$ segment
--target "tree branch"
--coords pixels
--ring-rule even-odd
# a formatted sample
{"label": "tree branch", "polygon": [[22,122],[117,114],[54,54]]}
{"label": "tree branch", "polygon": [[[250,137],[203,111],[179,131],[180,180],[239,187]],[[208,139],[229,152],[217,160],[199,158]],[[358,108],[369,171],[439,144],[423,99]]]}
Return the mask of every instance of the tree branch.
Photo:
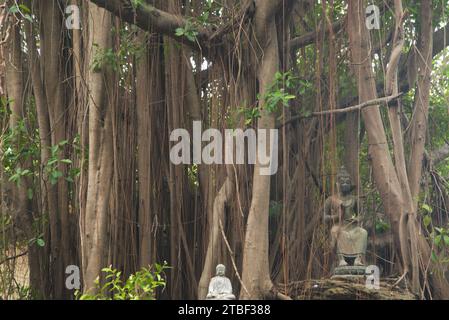
{"label": "tree branch", "polygon": [[[301,36],[291,39],[288,44],[292,50],[296,50],[303,47],[314,43],[317,36],[321,31],[321,27],[318,27],[318,29],[314,31],[309,32]],[[347,18],[345,18],[333,23],[332,28],[334,33],[336,33],[340,31],[343,27],[345,23],[346,19]],[[326,28],[325,28],[324,32],[328,33],[330,29]]]}
{"label": "tree branch", "polygon": [[386,97],[374,99],[354,106],[349,107],[323,111],[319,112],[314,112],[311,114],[306,116],[302,115],[293,117],[279,126],[281,127],[293,122],[304,119],[311,118],[324,115],[348,113],[348,112],[357,111],[367,107],[372,106],[388,103],[392,101],[397,99],[403,95],[403,93],[398,94]]}
{"label": "tree branch", "polygon": [[398,94],[386,97],[375,99],[368,101],[364,102],[364,103],[342,109],[328,110],[320,112],[315,112],[311,115],[316,116],[331,114],[347,113],[348,112],[357,111],[366,107],[383,104],[383,103],[387,103],[393,100],[395,100],[403,95],[403,93]]}
{"label": "tree branch", "polygon": [[209,29],[202,27],[196,27],[195,31],[198,32],[195,43],[184,37],[180,37],[176,36],[176,29],[181,28],[185,28],[188,23],[188,20],[178,15],[168,13],[148,4],[144,3],[134,8],[129,0],[89,0],[93,3],[119,17],[124,21],[136,25],[142,29],[148,31],[154,31],[168,36],[187,45],[197,51],[202,51],[206,56],[211,45],[209,39],[212,33]]}
{"label": "tree branch", "polygon": [[14,260],[27,254],[28,254],[28,251],[25,251],[21,253],[14,256],[8,257],[0,261],[0,265],[1,265],[7,262],[7,261]]}

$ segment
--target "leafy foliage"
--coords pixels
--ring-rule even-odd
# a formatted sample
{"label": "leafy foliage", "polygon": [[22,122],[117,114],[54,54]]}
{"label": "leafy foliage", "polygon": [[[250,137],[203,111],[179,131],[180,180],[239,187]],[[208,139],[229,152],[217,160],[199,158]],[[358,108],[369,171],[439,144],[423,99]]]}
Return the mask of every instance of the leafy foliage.
{"label": "leafy foliage", "polygon": [[184,27],[177,28],[175,34],[179,37],[186,37],[189,41],[194,42],[196,41],[196,38],[199,33],[198,33],[197,29],[191,19],[188,19]]}
{"label": "leafy foliage", "polygon": [[142,5],[144,4],[144,0],[131,0],[131,5],[132,3],[133,8],[137,8]]}
{"label": "leafy foliage", "polygon": [[126,281],[122,281],[122,272],[112,268],[112,266],[102,269],[106,283],[102,286],[98,277],[95,283],[98,294],[91,294],[87,293],[81,294],[78,292],[74,293],[79,300],[156,300],[156,290],[159,288],[164,288],[166,284],[163,272],[169,268],[166,262],[163,264],[154,264],[154,266],[147,268],[143,268],[137,272],[129,276]]}
{"label": "leafy foliage", "polygon": [[[45,166],[45,172],[48,176],[51,184],[54,185],[57,183],[59,178],[63,177],[63,173],[60,169],[60,165],[71,165],[72,161],[66,158],[62,158],[63,152],[64,147],[68,144],[68,140],[64,140],[59,143],[51,147],[51,154]],[[69,174],[66,178],[69,182],[73,182],[73,178],[79,174],[79,170],[71,170]]]}
{"label": "leafy foliage", "polygon": [[[15,127],[8,130],[2,138],[2,162],[4,169],[9,181],[13,182],[17,185],[20,186],[22,179],[33,176],[35,171],[33,168],[33,160],[39,157],[39,141],[37,132],[28,130],[24,120],[19,120]],[[26,168],[24,164],[28,164]]]}
{"label": "leafy foliage", "polygon": [[90,66],[93,72],[99,72],[104,71],[108,68],[119,75],[119,82],[121,86],[125,87],[126,80],[132,69],[133,64],[141,58],[145,51],[145,46],[142,46],[138,37],[136,36],[138,28],[132,25],[113,29],[112,32],[118,35],[120,39],[120,45],[116,48],[100,48],[97,44],[93,44],[94,48],[94,55]]}
{"label": "leafy foliage", "polygon": [[113,69],[111,70],[117,71],[119,70],[119,66],[120,64],[117,58],[117,56],[113,49],[109,48],[101,48],[97,45],[99,44],[94,44],[95,49],[96,48],[91,67],[94,72],[99,72],[108,66],[109,67]]}
{"label": "leafy foliage", "polygon": [[211,25],[214,17],[219,17],[221,12],[223,8],[221,3],[217,1],[211,0],[206,0],[203,8],[201,11],[201,13],[197,18],[199,24],[202,25],[207,26]]}
{"label": "leafy foliage", "polygon": [[261,114],[259,109],[255,107],[252,108],[248,108],[242,107],[238,109],[238,113],[244,117],[244,122],[246,126],[253,124],[259,117],[260,119]]}
{"label": "leafy foliage", "polygon": [[31,11],[26,5],[22,4],[15,3],[9,8],[8,12],[11,14],[18,14],[30,22],[33,22],[33,17],[32,19]]}
{"label": "leafy foliage", "polygon": [[375,229],[376,233],[383,233],[387,231],[391,228],[390,224],[385,219],[381,218],[377,218],[375,221]]}
{"label": "leafy foliage", "polygon": [[265,109],[269,112],[278,112],[279,106],[288,107],[290,100],[296,99],[296,96],[287,92],[287,89],[294,89],[297,85],[297,78],[293,77],[290,72],[283,73],[279,72],[276,72],[274,81],[272,85],[268,89],[264,96],[265,105]]}

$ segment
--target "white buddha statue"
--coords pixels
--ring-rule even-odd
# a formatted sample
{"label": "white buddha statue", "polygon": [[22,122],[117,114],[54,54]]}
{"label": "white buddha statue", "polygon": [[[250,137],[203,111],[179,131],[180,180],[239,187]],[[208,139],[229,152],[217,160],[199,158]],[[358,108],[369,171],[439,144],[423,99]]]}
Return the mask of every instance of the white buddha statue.
{"label": "white buddha statue", "polygon": [[232,292],[232,286],[231,282],[225,275],[226,268],[223,264],[219,264],[216,268],[216,276],[211,279],[209,286],[209,290],[207,295],[206,300],[235,300],[236,298]]}

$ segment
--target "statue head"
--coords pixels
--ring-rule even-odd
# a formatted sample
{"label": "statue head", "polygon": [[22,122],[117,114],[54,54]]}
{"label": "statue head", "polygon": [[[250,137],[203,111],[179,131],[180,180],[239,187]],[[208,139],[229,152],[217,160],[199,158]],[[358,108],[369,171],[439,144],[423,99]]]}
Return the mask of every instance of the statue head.
{"label": "statue head", "polygon": [[337,175],[337,182],[340,192],[345,195],[349,194],[352,190],[352,184],[350,175],[344,166],[342,166],[339,171]]}
{"label": "statue head", "polygon": [[216,275],[219,276],[225,276],[226,267],[222,264],[218,264],[216,267]]}

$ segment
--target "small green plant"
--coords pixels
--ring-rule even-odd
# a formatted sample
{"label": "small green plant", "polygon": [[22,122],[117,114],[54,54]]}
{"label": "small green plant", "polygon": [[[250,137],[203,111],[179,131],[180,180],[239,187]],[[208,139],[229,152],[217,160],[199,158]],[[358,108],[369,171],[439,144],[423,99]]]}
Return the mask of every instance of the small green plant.
{"label": "small green plant", "polygon": [[433,211],[433,210],[429,205],[424,203],[421,207],[423,210],[423,220],[422,218],[423,223],[426,228],[429,227],[432,221],[431,214]]}
{"label": "small green plant", "polygon": [[188,172],[188,177],[191,184],[194,188],[198,188],[199,186],[198,170],[198,166],[197,164],[193,164],[186,169],[188,169],[187,174]]}
{"label": "small green plant", "polygon": [[189,41],[194,42],[196,41],[196,38],[198,35],[199,34],[194,24],[191,20],[192,19],[188,19],[184,27],[177,28],[175,32],[176,36],[181,37],[186,37]]}
{"label": "small green plant", "polygon": [[256,107],[252,108],[247,108],[243,107],[238,109],[238,113],[243,116],[245,121],[245,125],[248,126],[255,122],[261,116],[260,109]]}
{"label": "small green plant", "polygon": [[[280,106],[288,107],[290,101],[296,98],[296,96],[287,92],[288,89],[294,89],[297,84],[296,78],[289,72],[284,73],[276,72],[275,77],[273,84],[269,87],[267,91],[263,97],[265,101],[265,109],[270,112],[277,112]],[[259,95],[259,100],[261,98]]]}
{"label": "small green plant", "polygon": [[205,25],[205,26],[209,24],[210,10],[208,10],[209,8],[208,6],[205,11],[204,9],[201,14],[198,18],[198,22],[203,25]]}
{"label": "small green plant", "polygon": [[38,133],[33,131],[29,131],[23,119],[16,124],[16,126],[8,130],[2,138],[2,150],[1,154],[2,156],[1,160],[9,181],[14,182],[17,186],[21,186],[21,181],[26,177],[32,177],[35,171],[33,167],[34,159],[37,159],[39,155],[39,150]]}
{"label": "small green plant", "polygon": [[432,236],[434,243],[437,247],[445,247],[449,248],[449,229],[441,227],[434,227],[435,231],[433,232]]}
{"label": "small green plant", "polygon": [[119,69],[119,62],[116,54],[113,49],[109,48],[100,48],[97,44],[93,44],[95,51],[92,61],[91,66],[92,70],[97,73],[106,67],[110,67],[113,71],[117,72]]}
{"label": "small green plant", "polygon": [[[60,169],[60,164],[70,165],[73,162],[69,159],[61,159],[61,154],[64,148],[68,144],[68,140],[64,140],[59,143],[55,145],[50,148],[51,153],[47,163],[46,164],[44,170],[48,177],[51,184],[54,185],[57,183],[59,178],[63,177],[63,173]],[[74,175],[79,174],[79,170],[73,170],[73,168],[69,171],[69,175],[66,177],[66,181],[73,182]]]}
{"label": "small green plant", "polygon": [[11,112],[9,107],[8,109],[8,105],[12,103],[14,101],[11,99],[6,99],[8,98],[4,96],[0,96],[0,115],[1,119],[3,119],[8,116],[9,116]]}
{"label": "small green plant", "polygon": [[10,176],[8,180],[11,182],[17,183],[16,184],[19,188],[21,184],[21,180],[25,177],[33,175],[31,171],[27,169],[23,169],[19,167],[17,168],[15,168],[15,172]]}
{"label": "small green plant", "polygon": [[213,15],[218,16],[220,15],[220,12],[222,8],[222,5],[218,2],[211,0],[206,0],[203,8],[200,15],[197,19],[199,24],[206,26],[211,25],[211,18]]}
{"label": "small green plant", "polygon": [[30,133],[23,119],[21,119],[14,128],[10,128],[2,138],[3,154],[3,164],[7,171],[14,168],[22,162],[31,159],[39,154],[38,141],[38,135],[32,132]]}
{"label": "small green plant", "polygon": [[422,222],[424,226],[429,232],[429,241],[433,244],[433,248],[431,256],[432,261],[438,263],[445,264],[449,263],[449,227],[438,227],[433,225],[431,216],[433,209],[429,204],[423,203],[421,207]]}
{"label": "small green plant", "polygon": [[15,3],[8,10],[10,14],[20,14],[22,17],[30,22],[34,22],[33,21],[31,14],[31,10],[28,7],[23,4],[19,4]]}
{"label": "small green plant", "polygon": [[43,239],[43,234],[39,234],[39,235],[29,240],[29,243],[30,245],[36,243],[36,245],[40,247],[44,247],[45,245],[45,241]]}
{"label": "small green plant", "polygon": [[160,288],[164,288],[166,284],[164,276],[164,271],[168,269],[167,263],[165,261],[163,265],[155,264],[147,268],[143,268],[139,271],[129,276],[127,280],[122,282],[122,272],[111,267],[113,266],[101,269],[104,274],[105,284],[101,286],[99,278],[96,279],[95,284],[97,294],[92,294],[86,293],[82,294],[75,292],[76,298],[80,300],[156,300],[156,289]]}
{"label": "small green plant", "polygon": [[389,230],[390,228],[390,224],[382,218],[378,217],[380,218],[376,218],[375,223],[375,229],[376,233],[383,233]]}
{"label": "small green plant", "polygon": [[118,28],[113,28],[112,32],[120,38],[120,44],[117,49],[113,48],[102,48],[97,44],[93,44],[94,49],[94,53],[90,67],[93,71],[97,73],[107,68],[120,75],[120,85],[125,86],[124,81],[133,69],[131,65],[135,62],[134,59],[139,60],[144,55],[146,47],[142,45],[142,44],[136,35],[138,30],[136,26],[131,25]]}
{"label": "small green plant", "polygon": [[281,212],[282,214],[283,206],[282,202],[271,200],[269,206],[269,214],[270,218],[274,218],[280,216]]}
{"label": "small green plant", "polygon": [[134,9],[138,8],[138,7],[143,5],[144,4],[144,0],[131,0],[131,3]]}
{"label": "small green plant", "polygon": [[430,238],[434,244],[431,257],[433,261],[443,264],[449,264],[449,228],[439,227],[434,227],[430,234]]}

